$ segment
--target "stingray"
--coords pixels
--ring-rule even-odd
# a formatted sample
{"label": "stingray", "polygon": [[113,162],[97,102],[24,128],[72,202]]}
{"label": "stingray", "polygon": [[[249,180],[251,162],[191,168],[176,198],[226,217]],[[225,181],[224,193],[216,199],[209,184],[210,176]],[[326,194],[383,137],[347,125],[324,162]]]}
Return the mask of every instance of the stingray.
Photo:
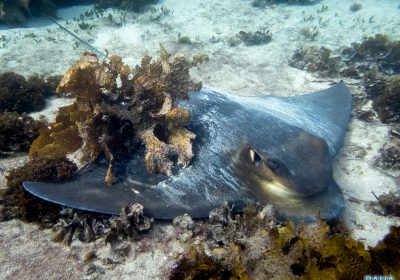
{"label": "stingray", "polygon": [[272,204],[278,217],[282,219],[311,222],[318,217],[329,220],[338,216],[344,206],[344,198],[342,192],[332,176],[332,161],[343,143],[351,112],[351,96],[347,87],[342,81],[329,88],[318,92],[299,96],[287,97],[262,96],[240,97],[205,88],[198,92],[191,93],[188,101],[181,101],[179,105],[188,108],[191,113],[191,120],[187,127],[197,135],[193,144],[195,156],[189,166],[175,169],[172,176],[148,173],[143,161],[143,151],[139,151],[130,159],[120,163],[114,168],[116,180],[111,187],[106,186],[104,179],[107,169],[107,163],[101,161],[78,172],[68,181],[63,183],[43,182],[24,182],[23,186],[30,193],[45,200],[65,206],[83,210],[116,215],[120,214],[122,208],[130,203],[139,203],[143,205],[146,215],[159,219],[170,219],[186,213],[195,218],[207,217],[211,210],[227,202],[231,206],[233,211],[242,211],[244,207],[250,203]]}

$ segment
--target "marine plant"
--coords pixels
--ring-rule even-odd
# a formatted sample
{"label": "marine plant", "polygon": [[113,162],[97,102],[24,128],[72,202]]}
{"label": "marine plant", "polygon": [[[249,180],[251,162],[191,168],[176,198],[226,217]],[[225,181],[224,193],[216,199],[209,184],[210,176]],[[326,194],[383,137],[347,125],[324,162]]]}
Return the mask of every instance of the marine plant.
{"label": "marine plant", "polygon": [[[272,208],[268,206],[264,209],[253,206],[246,209],[243,215],[232,216],[227,208],[222,207],[211,212],[207,224],[202,226],[202,230],[196,229],[196,225],[190,229],[181,230],[194,232],[193,237],[185,242],[187,248],[178,256],[177,265],[172,267],[170,279],[319,279],[356,279],[361,275],[392,275],[396,280],[400,273],[398,266],[400,259],[400,227],[392,227],[390,233],[376,247],[366,249],[362,243],[338,233],[334,233],[330,227],[322,221],[315,224],[303,224],[296,226],[290,223],[284,224],[275,224]],[[384,258],[386,253],[391,258]]]}
{"label": "marine plant", "polygon": [[137,0],[133,1],[129,0],[96,0],[95,9],[103,9],[112,7],[115,8],[124,10],[137,12],[141,11],[147,6],[152,4],[156,4],[159,0]]}
{"label": "marine plant", "polygon": [[238,35],[236,36],[247,46],[251,46],[265,44],[269,43],[272,39],[272,33],[268,30],[262,29],[264,30],[259,30],[254,32],[250,32],[240,31]]}
{"label": "marine plant", "polygon": [[309,47],[297,49],[289,61],[289,65],[293,67],[305,70],[312,72],[318,72],[322,76],[337,76],[341,67],[342,63],[339,57],[335,57],[331,55],[332,51],[325,47],[318,48],[314,46]]}
{"label": "marine plant", "polygon": [[21,113],[28,113],[41,110],[46,106],[46,98],[54,94],[55,93],[55,89],[60,79],[60,76],[51,76],[46,78],[34,75],[26,79],[22,76],[13,72],[7,72],[0,74],[0,113],[7,111]]}
{"label": "marine plant", "polygon": [[390,215],[400,217],[400,193],[397,193],[391,192],[387,194],[386,193],[379,196],[380,197],[376,196],[373,192],[373,194],[377,200],[379,205],[382,207],[383,211],[382,215]]}
{"label": "marine plant", "polygon": [[400,170],[400,138],[396,134],[396,126],[390,131],[388,140],[385,143],[380,150],[380,155],[375,159],[374,164],[377,167],[386,170],[392,171],[396,171]]}
{"label": "marine plant", "polygon": [[251,3],[252,6],[255,7],[259,8],[263,8],[267,6],[271,6],[271,5],[280,3],[295,4],[299,5],[306,4],[315,4],[319,2],[321,0],[253,0]]}
{"label": "marine plant", "polygon": [[315,27],[304,27],[300,29],[300,34],[306,38],[312,41],[316,40],[315,39],[319,34],[319,30],[317,26],[313,26]]}
{"label": "marine plant", "polygon": [[349,7],[351,8],[349,8],[351,12],[356,12],[362,9],[362,5],[359,3],[354,3]]}
{"label": "marine plant", "polygon": [[33,140],[37,137],[39,133],[39,129],[43,129],[45,127],[45,123],[35,120],[31,117],[25,114],[19,114],[15,112],[5,112],[0,114],[0,157],[7,156],[11,155],[16,152],[27,152],[29,149]]}
{"label": "marine plant", "polygon": [[313,46],[297,49],[289,61],[289,65],[312,72],[315,72],[322,76],[337,77],[347,77],[359,79],[363,79],[364,87],[367,95],[373,102],[373,107],[382,122],[387,123],[392,123],[400,121],[400,81],[399,75],[400,71],[400,41],[392,41],[387,35],[377,34],[374,37],[364,37],[361,43],[352,43],[350,47],[344,47],[333,51],[325,47],[319,47]]}
{"label": "marine plant", "polygon": [[178,38],[177,42],[180,44],[191,44],[192,42],[189,36],[183,35],[185,36],[181,36],[180,34],[178,34]]}
{"label": "marine plant", "polygon": [[170,63],[168,53],[163,51],[160,58],[153,63],[148,55],[143,58],[140,66],[132,69],[127,65],[123,63],[120,56],[111,56],[109,63],[99,61],[96,55],[89,53],[85,53],[78,62],[67,71],[57,88],[57,92],[67,92],[75,98],[75,102],[71,105],[60,109],[55,122],[46,129],[41,130],[39,136],[33,143],[29,153],[31,158],[52,158],[67,157],[74,161],[78,167],[105,157],[109,163],[109,167],[105,180],[108,185],[112,184],[113,165],[117,161],[130,156],[137,151],[140,145],[144,145],[147,149],[144,158],[146,167],[150,172],[171,175],[174,162],[170,159],[176,157],[176,163],[183,166],[188,165],[193,155],[192,151],[191,142],[195,135],[183,127],[191,118],[188,110],[175,105],[177,99],[188,99],[188,92],[200,89],[202,83],[194,83],[189,76],[189,69],[193,63],[178,53]]}
{"label": "marine plant", "polygon": [[364,84],[365,90],[367,94],[373,101],[373,108],[377,113],[382,122],[387,123],[392,123],[400,121],[400,75],[395,75],[387,77],[381,74],[376,71],[369,71],[364,78]]}

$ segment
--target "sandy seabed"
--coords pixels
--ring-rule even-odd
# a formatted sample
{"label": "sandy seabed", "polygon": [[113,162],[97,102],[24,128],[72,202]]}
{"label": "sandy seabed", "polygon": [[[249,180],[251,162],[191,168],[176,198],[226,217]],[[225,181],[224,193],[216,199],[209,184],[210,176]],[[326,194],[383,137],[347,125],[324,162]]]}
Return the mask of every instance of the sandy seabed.
{"label": "sandy seabed", "polygon": [[[362,10],[352,13],[349,8],[352,3],[344,0],[323,1],[312,6],[278,5],[262,9],[251,7],[251,1],[241,0],[193,0],[189,1],[166,0],[155,6],[160,10],[138,15],[109,10],[101,18],[85,19],[93,28],[82,31],[73,19],[93,6],[78,6],[59,11],[59,22],[102,51],[120,55],[131,67],[139,63],[144,54],[158,57],[161,43],[170,53],[182,52],[189,57],[198,54],[208,54],[210,61],[200,65],[191,72],[192,78],[202,81],[203,85],[239,95],[268,95],[291,96],[323,89],[336,80],[318,78],[309,73],[288,66],[288,60],[298,47],[313,45],[324,46],[333,49],[361,41],[364,36],[372,36],[378,33],[388,34],[393,40],[400,40],[400,22],[398,2],[389,0],[362,1]],[[392,177],[373,166],[373,161],[378,155],[380,149],[387,140],[389,127],[378,122],[368,123],[352,118],[345,143],[334,163],[334,178],[342,189],[346,199],[346,207],[341,217],[351,231],[351,236],[372,247],[386,234],[391,225],[400,225],[400,219],[382,216],[368,210],[369,203],[376,200],[372,193],[378,195],[399,189]],[[73,245],[70,249],[50,241],[50,233],[39,229],[34,225],[22,223],[16,220],[0,224],[0,279],[49,279],[58,274],[64,263],[68,263],[68,269],[65,273],[67,279],[81,279],[85,276],[77,247],[84,251],[87,245]],[[4,39],[0,49],[0,71],[14,71],[26,76],[35,73],[50,75],[62,74],[78,59],[85,48],[72,37],[46,19],[42,18],[29,21],[25,27],[9,29],[2,25],[0,32]],[[157,235],[157,231],[167,235],[171,225],[157,225],[153,235],[154,240],[148,246],[155,246],[152,254],[135,254],[125,262],[105,272],[104,279],[153,279],[162,278],[162,269],[179,248],[157,246],[163,242]],[[231,46],[227,43],[241,31],[255,31],[261,29],[270,30],[273,37],[269,44],[248,47],[243,44]],[[26,160],[24,156],[0,161],[0,186],[4,187],[4,175],[6,171]],[[51,120],[55,116],[56,108],[70,101],[63,99],[54,99],[45,111],[33,114],[38,118],[42,113]],[[313,42],[301,35],[300,30],[305,27],[314,28],[316,25],[319,31]],[[346,80],[353,93],[363,91],[359,81]],[[178,44],[178,35],[191,37],[192,44]],[[161,13],[161,5],[168,9],[168,13]],[[113,15],[113,22],[106,18],[109,13]],[[322,5],[329,7],[321,12]],[[315,19],[307,20],[311,15]],[[115,25],[122,21],[122,26]],[[49,264],[49,257],[54,261]]]}

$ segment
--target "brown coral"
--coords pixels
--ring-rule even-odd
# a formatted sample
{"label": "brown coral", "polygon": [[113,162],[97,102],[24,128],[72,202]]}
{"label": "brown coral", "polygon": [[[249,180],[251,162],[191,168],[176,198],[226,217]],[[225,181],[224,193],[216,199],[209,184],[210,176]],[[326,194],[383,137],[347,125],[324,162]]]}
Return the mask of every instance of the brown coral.
{"label": "brown coral", "polygon": [[129,66],[125,65],[120,56],[111,56],[109,62],[99,62],[96,55],[89,53],[85,53],[78,62],[69,69],[65,74],[57,88],[57,92],[65,92],[75,97],[75,103],[60,110],[55,123],[51,124],[48,129],[42,130],[38,139],[34,142],[30,151],[30,157],[55,157],[66,156],[73,159],[79,166],[96,160],[103,155],[109,162],[109,167],[105,180],[109,186],[112,182],[112,168],[115,161],[128,157],[137,150],[139,144],[146,145],[145,163],[148,171],[170,175],[174,164],[171,158],[177,157],[177,163],[183,166],[187,166],[193,156],[191,142],[196,135],[182,127],[191,119],[188,111],[175,105],[177,99],[188,99],[188,91],[199,90],[201,83],[195,83],[190,79],[189,70],[193,63],[189,61],[182,55],[178,54],[170,61],[169,56],[164,50],[160,58],[152,63],[150,56],[143,57],[140,68],[132,72]]}

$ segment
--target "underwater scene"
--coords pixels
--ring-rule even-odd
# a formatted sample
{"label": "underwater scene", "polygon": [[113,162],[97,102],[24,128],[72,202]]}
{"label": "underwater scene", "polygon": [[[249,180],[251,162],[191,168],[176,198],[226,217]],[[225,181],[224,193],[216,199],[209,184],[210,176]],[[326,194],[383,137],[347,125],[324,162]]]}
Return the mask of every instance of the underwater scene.
{"label": "underwater scene", "polygon": [[400,2],[393,0],[191,0],[0,0],[0,279],[327,279],[400,280]]}

